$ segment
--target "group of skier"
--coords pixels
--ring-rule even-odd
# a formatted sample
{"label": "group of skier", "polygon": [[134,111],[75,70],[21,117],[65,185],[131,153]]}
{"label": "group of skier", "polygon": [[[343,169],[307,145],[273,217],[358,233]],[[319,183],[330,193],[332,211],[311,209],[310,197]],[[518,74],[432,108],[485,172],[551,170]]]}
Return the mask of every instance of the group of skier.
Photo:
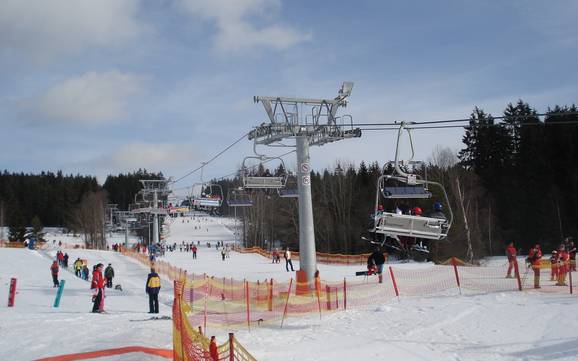
{"label": "group of skier", "polygon": [[[568,273],[576,270],[576,248],[571,237],[567,237],[559,246],[557,249],[552,251],[549,261],[551,270],[550,275],[550,281],[555,281],[557,286],[566,286],[566,278]],[[542,262],[543,255],[540,244],[535,244],[529,251],[526,261],[528,268],[532,268],[534,275],[534,288],[538,289],[541,288],[540,283],[540,275],[541,269],[545,267]],[[512,270],[516,267],[518,251],[511,241],[506,248],[506,254],[509,263],[506,278],[512,278]]]}

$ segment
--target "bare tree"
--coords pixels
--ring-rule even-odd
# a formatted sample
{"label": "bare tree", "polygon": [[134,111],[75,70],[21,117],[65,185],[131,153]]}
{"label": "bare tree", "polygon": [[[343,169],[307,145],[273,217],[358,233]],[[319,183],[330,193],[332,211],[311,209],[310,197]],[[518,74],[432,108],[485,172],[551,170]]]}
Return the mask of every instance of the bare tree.
{"label": "bare tree", "polygon": [[84,235],[85,244],[87,248],[106,249],[106,242],[104,230],[104,223],[106,196],[104,192],[89,192],[84,195],[79,207],[72,213],[72,219],[71,224],[73,229]]}

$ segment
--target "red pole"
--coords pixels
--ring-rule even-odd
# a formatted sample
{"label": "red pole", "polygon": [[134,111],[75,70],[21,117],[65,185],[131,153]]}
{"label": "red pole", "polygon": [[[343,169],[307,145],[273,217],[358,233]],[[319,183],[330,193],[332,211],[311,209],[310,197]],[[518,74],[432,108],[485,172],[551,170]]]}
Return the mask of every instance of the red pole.
{"label": "red pole", "polygon": [[399,293],[396,281],[394,275],[393,270],[391,266],[389,266],[389,270],[393,285],[395,293],[396,293],[396,298],[397,296],[399,301]]}
{"label": "red pole", "polygon": [[346,311],[347,307],[347,293],[346,278],[344,278],[344,287],[343,291],[344,299],[344,308]]}
{"label": "red pole", "polygon": [[516,258],[514,261],[514,265],[515,275],[517,280],[519,291],[522,291],[522,285],[519,270],[519,268],[518,263]]}
{"label": "red pole", "polygon": [[456,257],[452,257],[452,263],[454,270],[456,280],[460,295],[461,295],[461,289],[459,275],[457,267]]}
{"label": "red pole", "polygon": [[339,307],[338,292],[338,287],[335,287],[335,295],[336,309],[340,308]]}
{"label": "red pole", "polygon": [[572,275],[572,269],[569,269],[569,280],[570,294],[573,294],[573,290]]}
{"label": "red pole", "polygon": [[327,302],[326,300],[327,305],[327,309],[330,310],[331,310],[331,290],[329,285],[326,285],[326,294]]}
{"label": "red pole", "polygon": [[12,307],[14,306],[17,280],[16,278],[15,278],[11,278],[9,291],[8,306],[8,307]]}
{"label": "red pole", "polygon": [[229,361],[235,361],[234,348],[234,335],[233,333],[229,333]]}
{"label": "red pole", "polygon": [[286,316],[288,307],[289,298],[290,296],[293,279],[291,277],[287,295],[286,304],[284,310],[283,316],[281,324],[281,328],[283,326],[284,320]]}
{"label": "red pole", "polygon": [[249,293],[249,285],[248,281],[245,281],[245,285],[246,303],[247,323],[249,329],[250,331],[250,312]]}
{"label": "red pole", "polygon": [[318,303],[319,312],[320,318],[321,320],[321,315],[322,315],[321,311],[320,294],[320,290],[321,286],[320,282],[320,278],[317,270],[317,277],[315,277],[315,284],[316,292]]}

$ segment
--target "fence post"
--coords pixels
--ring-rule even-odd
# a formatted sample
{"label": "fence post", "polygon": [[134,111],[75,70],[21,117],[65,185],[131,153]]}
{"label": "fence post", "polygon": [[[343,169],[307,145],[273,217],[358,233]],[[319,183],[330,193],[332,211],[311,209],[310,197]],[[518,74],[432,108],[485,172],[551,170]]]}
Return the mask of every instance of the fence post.
{"label": "fence post", "polygon": [[339,309],[339,305],[338,292],[338,287],[335,287],[335,295],[336,309]]}
{"label": "fence post", "polygon": [[63,293],[64,286],[65,284],[65,280],[60,280],[59,286],[56,297],[54,303],[53,307],[58,308],[59,306],[60,300]]}
{"label": "fence post", "polygon": [[396,296],[398,299],[399,302],[399,293],[396,281],[394,275],[393,270],[391,266],[388,266],[391,278],[395,293],[396,293]]}
{"label": "fence post", "polygon": [[286,316],[287,312],[288,304],[291,291],[292,284],[293,280],[293,278],[291,278],[287,294],[286,304],[285,306],[283,315],[281,325],[281,329],[283,326],[284,320]]}
{"label": "fence post", "polygon": [[198,326],[198,330],[200,335],[203,335],[202,326]]}
{"label": "fence post", "polygon": [[568,274],[569,272],[569,280],[570,294],[573,294],[572,271],[572,270],[570,267]]}
{"label": "fence post", "polygon": [[273,278],[271,278],[270,283],[270,285],[268,295],[268,310],[271,311],[273,310]]}
{"label": "fence post", "polygon": [[452,263],[454,270],[456,280],[460,295],[461,295],[461,289],[459,275],[457,267],[456,257],[452,257]]}
{"label": "fence post", "polygon": [[318,269],[315,274],[316,274],[315,281],[316,296],[317,296],[319,312],[320,320],[321,318],[322,312],[321,312],[320,293],[321,285],[320,281],[319,272]]}
{"label": "fence post", "polygon": [[331,308],[331,290],[329,285],[326,285],[326,298],[327,308],[330,312]]}
{"label": "fence post", "polygon": [[206,275],[207,274],[204,274],[205,288],[204,307],[204,323],[203,328],[205,331],[206,333],[207,323],[207,307],[208,289],[208,281]]}
{"label": "fence post", "polygon": [[229,333],[229,361],[235,361],[234,350],[235,352],[234,345],[234,335],[233,333]]}
{"label": "fence post", "polygon": [[12,307],[14,306],[16,290],[17,280],[16,278],[11,278],[9,291],[8,306],[8,307]]}
{"label": "fence post", "polygon": [[344,300],[344,309],[347,310],[347,288],[346,279],[344,276],[344,286],[343,290]]}
{"label": "fence post", "polygon": [[514,268],[515,274],[517,281],[519,291],[522,291],[522,285],[519,271],[519,267],[518,264],[517,259],[515,259],[514,264]]}
{"label": "fence post", "polygon": [[251,327],[250,322],[250,310],[249,291],[249,285],[248,281],[245,280],[245,286],[246,304],[247,323],[248,326],[249,332]]}

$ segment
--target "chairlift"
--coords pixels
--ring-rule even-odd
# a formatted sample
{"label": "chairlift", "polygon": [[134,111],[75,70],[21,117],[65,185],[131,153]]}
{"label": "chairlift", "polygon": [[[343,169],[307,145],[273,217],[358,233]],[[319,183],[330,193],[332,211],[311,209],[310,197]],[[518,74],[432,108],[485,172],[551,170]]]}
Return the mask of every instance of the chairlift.
{"label": "chairlift", "polygon": [[229,189],[227,196],[227,203],[229,207],[248,207],[253,206],[253,202],[249,194],[241,187],[237,189]]}
{"label": "chairlift", "polygon": [[[384,166],[384,174],[378,179],[374,215],[374,226],[372,232],[385,235],[384,240],[388,237],[395,238],[399,243],[399,237],[412,237],[439,241],[446,238],[453,222],[453,214],[446,191],[440,183],[427,180],[427,172],[424,178],[417,173],[421,167],[425,169],[423,162],[413,161],[414,151],[411,130],[406,127],[406,123],[402,121],[398,133],[395,160],[393,164],[393,174],[385,174],[387,171]],[[421,201],[433,198],[431,188],[439,189],[447,206],[447,216],[441,213],[425,216],[409,214],[401,214],[396,209],[399,205],[400,200],[417,200]],[[411,158],[406,161],[400,160],[400,150],[401,138],[404,130],[408,133],[411,150]],[[382,198],[386,207],[382,212],[379,208]]]}
{"label": "chairlift", "polygon": [[284,198],[297,198],[299,197],[297,181],[297,178],[291,174],[288,174],[287,180],[286,182],[286,186],[277,190],[279,197]]}
{"label": "chairlift", "polygon": [[[243,186],[246,189],[281,189],[286,187],[287,176],[285,163],[281,157],[270,157],[257,153],[256,148],[256,143],[255,141],[253,148],[255,156],[251,156],[245,157],[242,164]],[[252,159],[256,159],[261,164],[275,160],[279,161],[284,171],[282,175],[278,176],[263,174],[259,174],[255,175],[250,172],[247,163]]]}
{"label": "chairlift", "polygon": [[[223,197],[223,193],[222,186],[216,183],[204,182],[200,183],[195,183],[193,186],[193,205],[200,208],[217,208],[222,205]],[[194,189],[200,186],[200,193],[194,195]]]}

